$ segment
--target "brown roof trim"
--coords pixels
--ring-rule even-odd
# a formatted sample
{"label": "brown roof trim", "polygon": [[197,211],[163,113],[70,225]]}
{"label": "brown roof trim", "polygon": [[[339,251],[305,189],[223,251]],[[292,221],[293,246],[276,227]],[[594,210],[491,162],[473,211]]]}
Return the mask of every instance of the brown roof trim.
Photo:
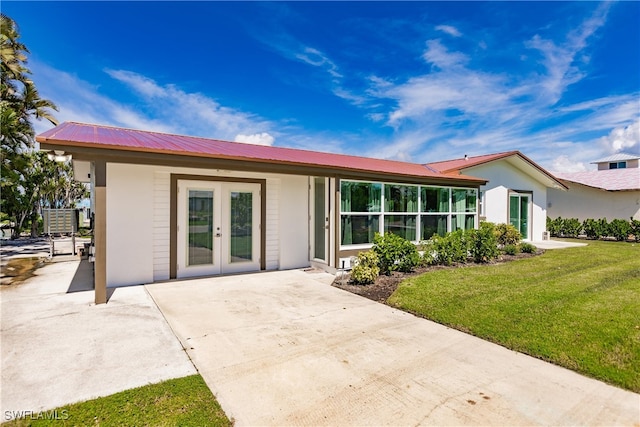
{"label": "brown roof trim", "polygon": [[476,187],[485,184],[487,180],[455,174],[442,174],[442,177],[403,175],[392,173],[370,171],[352,170],[338,167],[324,166],[312,166],[290,162],[268,161],[262,160],[258,161],[224,157],[182,155],[174,153],[98,148],[94,146],[90,147],[83,144],[70,144],[63,141],[53,146],[49,140],[41,143],[41,150],[62,150],[73,155],[73,159],[85,161],[103,160],[109,163],[142,164],[150,165],[232,170],[253,172],[324,176],[364,180],[368,179],[383,180],[402,183],[429,184]]}
{"label": "brown roof trim", "polygon": [[451,160],[431,163],[424,165],[434,170],[449,174],[454,173],[461,173],[461,171],[474,167],[515,156],[519,157],[531,166],[563,188],[568,190],[568,187],[558,178],[547,171],[521,152],[517,150],[486,155],[475,157],[481,157],[481,159],[474,160],[471,158],[462,165],[457,165],[454,167],[440,170],[432,165],[443,164],[450,162],[460,163],[464,158],[453,159]]}

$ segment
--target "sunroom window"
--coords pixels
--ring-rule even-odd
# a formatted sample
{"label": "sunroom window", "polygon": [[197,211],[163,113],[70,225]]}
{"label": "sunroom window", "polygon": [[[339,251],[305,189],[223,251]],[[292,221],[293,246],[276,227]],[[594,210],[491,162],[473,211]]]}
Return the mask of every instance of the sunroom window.
{"label": "sunroom window", "polygon": [[382,183],[376,183],[358,182],[350,181],[341,181],[341,245],[366,244],[373,243],[373,239],[375,232],[380,232],[380,218],[382,202]]}
{"label": "sunroom window", "polygon": [[477,189],[472,189],[402,184],[347,181],[341,181],[341,246],[372,244],[375,232],[382,233],[390,232],[411,241],[426,240],[436,234],[442,236],[449,231],[474,228],[477,222]]}
{"label": "sunroom window", "polygon": [[[418,186],[391,184],[384,184],[385,205],[384,226],[384,233],[390,232],[411,241],[415,241],[417,237],[416,233],[417,227],[418,197]],[[394,213],[390,215],[386,213]]]}

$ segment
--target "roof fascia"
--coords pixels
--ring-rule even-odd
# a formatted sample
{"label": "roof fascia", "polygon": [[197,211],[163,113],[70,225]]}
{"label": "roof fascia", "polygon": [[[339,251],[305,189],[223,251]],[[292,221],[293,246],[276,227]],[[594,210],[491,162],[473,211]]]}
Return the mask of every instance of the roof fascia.
{"label": "roof fascia", "polygon": [[144,152],[129,150],[120,150],[72,145],[57,141],[46,140],[39,142],[42,150],[62,150],[72,155],[74,159],[84,161],[104,160],[109,163],[119,163],[211,169],[234,170],[246,172],[277,173],[281,174],[338,177],[343,179],[376,180],[389,181],[401,183],[426,184],[431,185],[437,184],[458,186],[475,187],[486,184],[487,180],[474,177],[449,175],[445,175],[441,177],[425,177],[370,171],[355,170],[326,166],[313,166],[291,163],[260,160],[244,160],[163,153]]}
{"label": "roof fascia", "polygon": [[[489,160],[465,167],[459,169],[462,170],[471,169],[475,167],[485,165],[492,162],[505,160],[508,161],[513,157],[518,159],[534,169],[534,171],[545,177],[543,179],[537,178],[530,173],[524,172],[545,185],[545,178],[558,186],[562,190],[568,190],[569,188],[560,180],[538,165],[533,161],[519,151],[514,151]],[[520,169],[522,169],[512,162],[509,162]]]}

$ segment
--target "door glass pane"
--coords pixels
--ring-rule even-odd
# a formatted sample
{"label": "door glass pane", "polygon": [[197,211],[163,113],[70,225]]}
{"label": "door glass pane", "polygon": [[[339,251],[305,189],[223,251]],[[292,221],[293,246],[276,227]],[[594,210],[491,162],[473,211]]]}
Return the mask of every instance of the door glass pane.
{"label": "door glass pane", "polygon": [[213,191],[189,190],[188,217],[188,244],[187,265],[191,266],[194,265],[213,264]]}
{"label": "door glass pane", "polygon": [[252,202],[253,194],[250,192],[230,192],[231,199],[230,208],[231,227],[230,232],[230,263],[252,261],[252,245],[253,241],[252,237],[253,231],[252,216]]}
{"label": "door glass pane", "polygon": [[520,228],[519,230],[522,235],[523,239],[528,239],[528,224],[529,202],[529,197],[525,196],[520,196]]}
{"label": "door glass pane", "polygon": [[516,229],[520,230],[519,217],[519,196],[510,196],[509,209],[509,218],[510,224],[514,226]]}
{"label": "door glass pane", "polygon": [[325,178],[315,178],[314,183],[314,258],[318,259],[325,260],[325,241],[326,229],[325,204],[326,200],[325,193]]}

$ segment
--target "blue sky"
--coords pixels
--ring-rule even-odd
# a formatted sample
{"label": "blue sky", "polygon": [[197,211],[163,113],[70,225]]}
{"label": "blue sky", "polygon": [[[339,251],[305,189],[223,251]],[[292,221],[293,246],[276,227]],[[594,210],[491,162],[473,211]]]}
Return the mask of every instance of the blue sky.
{"label": "blue sky", "polygon": [[[301,2],[3,2],[3,11],[18,23],[23,41],[31,51],[29,65],[41,95],[59,105],[58,119],[118,126],[230,140],[420,162],[427,162],[518,149],[549,170],[575,171],[594,168],[589,162],[617,152],[640,152],[640,2]],[[39,122],[35,128],[40,133],[52,126]]]}

